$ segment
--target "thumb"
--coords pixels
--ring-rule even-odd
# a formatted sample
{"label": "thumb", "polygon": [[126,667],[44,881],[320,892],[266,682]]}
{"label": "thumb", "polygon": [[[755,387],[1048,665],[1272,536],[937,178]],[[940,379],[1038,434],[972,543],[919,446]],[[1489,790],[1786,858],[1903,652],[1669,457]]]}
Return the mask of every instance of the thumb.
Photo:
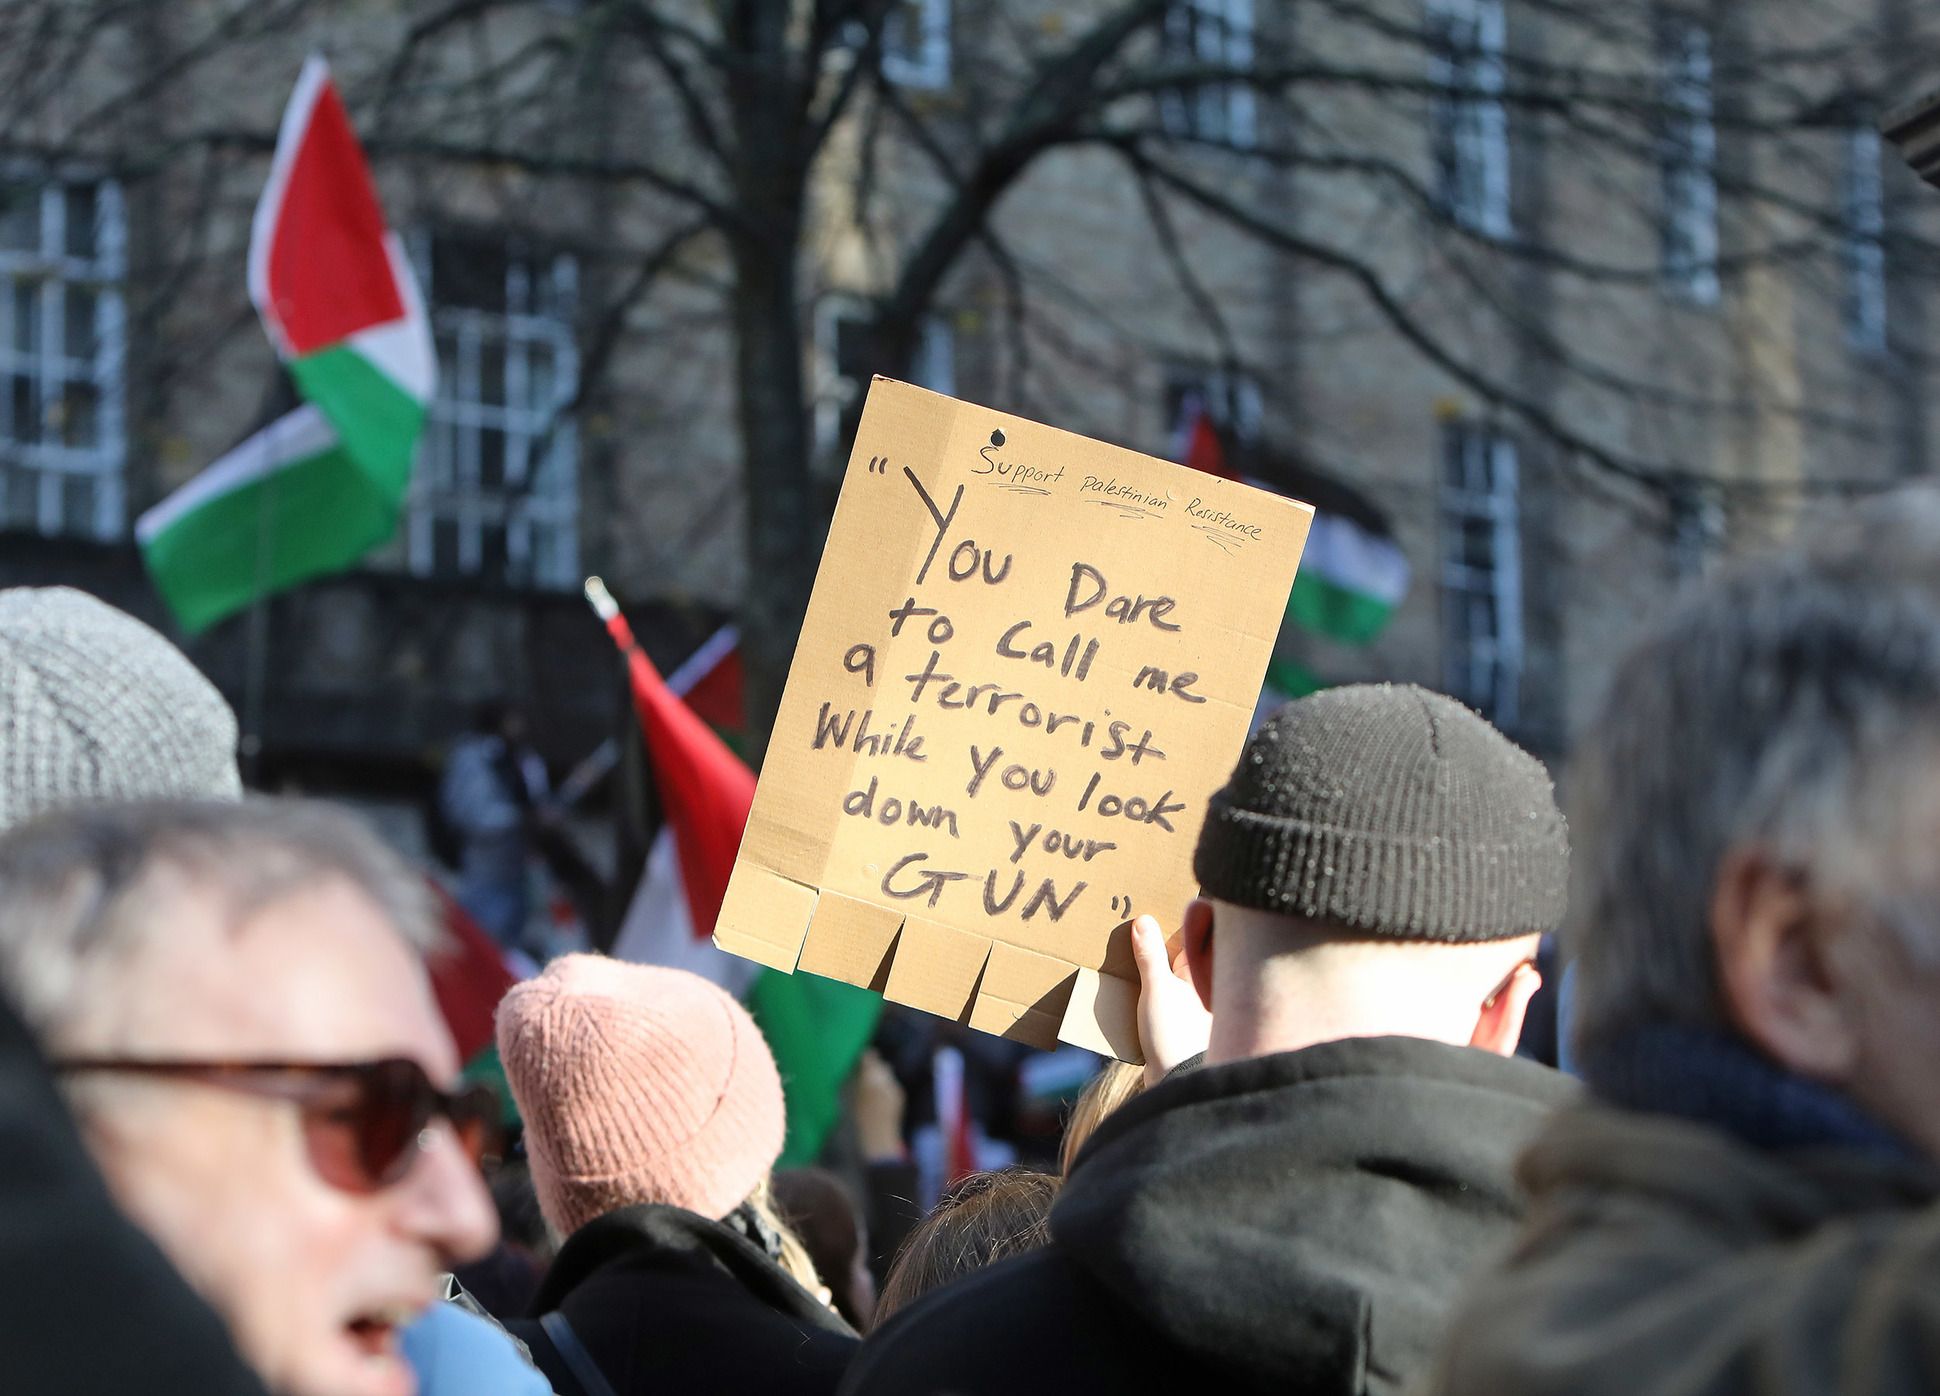
{"label": "thumb", "polygon": [[1132,928],[1132,951],[1142,979],[1152,982],[1171,972],[1171,968],[1163,932],[1156,919],[1148,915],[1141,915],[1134,920]]}

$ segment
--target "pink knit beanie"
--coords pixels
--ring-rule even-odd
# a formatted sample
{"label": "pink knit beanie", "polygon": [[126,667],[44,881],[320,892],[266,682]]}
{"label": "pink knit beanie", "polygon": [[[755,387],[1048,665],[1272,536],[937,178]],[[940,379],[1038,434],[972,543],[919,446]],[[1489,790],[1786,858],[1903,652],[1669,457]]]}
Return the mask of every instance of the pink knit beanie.
{"label": "pink knit beanie", "polygon": [[637,1203],[669,1204],[718,1220],[740,1206],[768,1174],[781,1150],[784,1132],[783,1092],[770,1050],[750,1016],[733,998],[707,980],[686,971],[633,964],[598,955],[578,954],[555,959],[539,977],[513,987],[497,1009],[497,1041],[506,1073],[524,1121],[532,1177],[543,1214],[562,1236],[610,1210]]}

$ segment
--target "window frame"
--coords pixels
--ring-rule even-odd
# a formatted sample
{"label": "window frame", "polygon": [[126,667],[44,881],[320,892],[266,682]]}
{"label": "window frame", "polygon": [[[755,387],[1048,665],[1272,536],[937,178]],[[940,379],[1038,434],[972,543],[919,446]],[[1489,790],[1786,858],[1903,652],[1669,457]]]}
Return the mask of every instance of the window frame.
{"label": "window frame", "polygon": [[[1437,88],[1430,112],[1430,143],[1436,205],[1454,222],[1481,237],[1503,241],[1514,235],[1511,133],[1506,100],[1507,15],[1504,0],[1425,0],[1430,82]],[[1460,27],[1466,25],[1475,38],[1471,47],[1459,45]]]}
{"label": "window frame", "polygon": [[[1519,721],[1524,654],[1524,629],[1519,487],[1519,451],[1515,438],[1484,421],[1458,419],[1443,423],[1438,487],[1444,687],[1500,727],[1511,729]],[[1463,552],[1468,525],[1480,522],[1490,530],[1489,562],[1485,569],[1469,561]],[[1478,628],[1476,602],[1486,602],[1492,625]]]}
{"label": "window frame", "polygon": [[[948,88],[952,75],[952,0],[895,0],[891,15],[885,17],[880,69],[885,80],[901,87],[932,91]],[[892,47],[888,23],[897,9],[904,13],[917,13],[916,32],[915,44]]]}
{"label": "window frame", "polygon": [[[82,536],[108,542],[122,535],[126,526],[127,211],[119,181],[92,170],[27,162],[0,163],[0,181],[34,191],[36,239],[33,251],[0,244],[0,377],[7,385],[0,397],[0,528],[23,527],[47,536]],[[94,442],[78,446],[60,441],[59,403],[67,384],[89,384],[94,396]],[[92,354],[74,357],[66,343],[70,291],[83,288],[93,294]],[[70,190],[92,188],[95,224],[87,256],[71,252],[67,224]],[[15,436],[13,382],[26,379],[40,416],[32,442]],[[10,513],[8,477],[24,471],[34,497],[31,520]],[[79,524],[69,517],[67,486],[77,480],[93,486],[92,504]],[[17,307],[32,302],[34,344],[18,348]]]}
{"label": "window frame", "polygon": [[1670,547],[1674,577],[1687,581],[1703,577],[1709,571],[1725,540],[1727,523],[1723,497],[1716,489],[1700,483],[1691,483],[1673,490],[1669,501],[1671,532]]}
{"label": "window frame", "polygon": [[[505,297],[503,310],[439,303],[432,251],[441,234],[428,231],[413,239],[413,251],[438,357],[438,386],[428,411],[405,508],[403,566],[417,577],[484,578],[521,591],[565,591],[579,584],[579,423],[567,409],[579,391],[576,258],[564,252],[545,255],[505,239]],[[495,338],[503,343],[499,402],[484,401],[480,378],[484,347]],[[501,482],[488,492],[479,481],[484,434],[496,431],[502,440]],[[535,349],[551,355],[551,391],[547,404],[532,398]],[[449,521],[456,531],[456,559],[442,566],[438,554],[438,526]],[[487,536],[496,529],[504,533],[498,576],[488,564]],[[444,235],[460,242],[486,242],[462,229]],[[535,282],[541,275],[550,283],[543,298]]]}
{"label": "window frame", "polygon": [[[845,372],[840,353],[841,326],[846,322],[865,322],[869,319],[867,299],[845,292],[823,294],[815,306],[813,321],[815,374],[819,384],[813,404],[813,437],[816,456],[825,457],[845,450],[850,443],[844,440],[844,423],[859,417],[868,386],[868,376]],[[956,396],[956,329],[953,317],[945,310],[925,314],[908,382],[950,396]]]}
{"label": "window frame", "polygon": [[1890,310],[1887,257],[1887,217],[1884,186],[1884,142],[1875,124],[1860,121],[1846,132],[1842,186],[1842,318],[1849,344],[1860,353],[1883,356],[1889,349]]}
{"label": "window frame", "polygon": [[[1161,40],[1166,61],[1219,65],[1235,69],[1251,69],[1255,55],[1256,19],[1254,0],[1173,0],[1164,14]],[[1241,151],[1254,149],[1258,140],[1256,94],[1244,82],[1220,82],[1159,93],[1160,126],[1173,137]]]}
{"label": "window frame", "polygon": [[1715,119],[1713,38],[1710,29],[1693,15],[1676,13],[1659,16],[1657,30],[1657,58],[1663,111],[1659,142],[1660,223],[1660,274],[1667,291],[1694,306],[1714,306],[1721,300],[1717,125]]}
{"label": "window frame", "polygon": [[1227,435],[1234,447],[1245,448],[1257,445],[1264,435],[1265,399],[1261,380],[1248,371],[1201,367],[1185,364],[1172,366],[1165,374],[1165,404],[1169,414],[1168,425],[1174,436],[1172,448],[1175,459],[1182,459],[1193,422],[1186,415],[1187,402],[1198,401],[1216,429]]}

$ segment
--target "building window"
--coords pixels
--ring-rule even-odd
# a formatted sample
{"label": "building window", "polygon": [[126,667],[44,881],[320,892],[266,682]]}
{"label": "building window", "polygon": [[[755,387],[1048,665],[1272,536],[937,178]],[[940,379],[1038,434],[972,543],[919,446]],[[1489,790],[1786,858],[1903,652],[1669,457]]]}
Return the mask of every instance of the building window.
{"label": "building window", "polygon": [[1444,427],[1441,513],[1445,688],[1500,726],[1512,727],[1518,718],[1523,646],[1516,446],[1511,439],[1490,427],[1472,422],[1451,422]]}
{"label": "building window", "polygon": [[1511,233],[1508,111],[1503,96],[1505,85],[1505,18],[1502,0],[1430,0],[1426,17],[1431,79],[1436,93],[1431,112],[1431,144],[1434,169],[1434,195],[1442,212],[1462,226],[1485,237],[1504,238]]}
{"label": "building window", "polygon": [[[871,321],[864,301],[842,293],[825,297],[819,306],[815,324],[821,387],[816,396],[815,430],[818,453],[826,454],[844,451],[853,440],[872,376],[878,371],[880,362],[869,338]],[[956,390],[954,327],[947,314],[925,315],[907,374],[907,382],[954,397]]]}
{"label": "building window", "polygon": [[419,259],[439,357],[439,381],[413,481],[407,514],[406,557],[410,571],[423,575],[475,577],[521,587],[564,588],[577,584],[578,439],[570,408],[578,392],[578,357],[573,329],[577,264],[568,256],[542,256],[510,247],[501,239],[439,236],[420,241]]}
{"label": "building window", "polygon": [[[1163,53],[1168,64],[1249,71],[1254,61],[1254,0],[1175,0],[1166,11],[1163,33]],[[1160,96],[1161,123],[1170,135],[1242,149],[1253,147],[1256,137],[1254,91],[1244,82],[1202,82],[1166,92]]]}
{"label": "building window", "polygon": [[1882,177],[1882,142],[1876,127],[1865,123],[1848,132],[1843,206],[1844,320],[1849,340],[1855,348],[1868,353],[1883,353],[1887,347],[1886,225]]}
{"label": "building window", "polygon": [[915,357],[911,366],[912,381],[921,386],[946,395],[955,396],[955,338],[952,324],[942,315],[925,316]]}
{"label": "building window", "polygon": [[124,522],[125,219],[121,191],[113,180],[48,179],[42,172],[0,170],[0,527],[109,539],[119,536]]}
{"label": "building window", "polygon": [[1726,533],[1726,520],[1723,502],[1716,490],[1697,484],[1687,484],[1674,490],[1670,498],[1672,563],[1674,576],[1683,582],[1705,576],[1721,551]]}
{"label": "building window", "polygon": [[1661,269],[1667,288],[1695,304],[1714,305],[1719,298],[1719,251],[1716,131],[1713,116],[1711,36],[1699,22],[1682,16],[1665,20],[1659,33],[1663,110],[1660,164],[1662,198]]}
{"label": "building window", "polygon": [[1165,385],[1165,413],[1174,434],[1172,459],[1181,461],[1199,413],[1203,410],[1222,437],[1241,449],[1258,444],[1263,431],[1263,396],[1258,381],[1245,372],[1180,368],[1168,372]]}
{"label": "building window", "polygon": [[893,0],[883,21],[881,70],[886,79],[901,86],[923,89],[939,89],[949,85],[951,66],[951,0]]}

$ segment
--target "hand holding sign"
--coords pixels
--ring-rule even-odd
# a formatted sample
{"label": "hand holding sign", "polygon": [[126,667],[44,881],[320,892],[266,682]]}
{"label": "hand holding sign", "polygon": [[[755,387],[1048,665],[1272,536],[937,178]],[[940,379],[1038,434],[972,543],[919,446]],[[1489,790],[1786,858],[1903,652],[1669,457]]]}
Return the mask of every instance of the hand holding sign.
{"label": "hand holding sign", "polygon": [[787,971],[800,969],[876,988],[893,1000],[1043,1046],[1060,1037],[1137,1060],[1136,983],[1127,930],[1134,908],[1174,916],[1192,894],[1191,853],[1204,807],[1240,750],[1312,511],[1262,492],[884,379],[872,387],[716,937],[720,947]]}

